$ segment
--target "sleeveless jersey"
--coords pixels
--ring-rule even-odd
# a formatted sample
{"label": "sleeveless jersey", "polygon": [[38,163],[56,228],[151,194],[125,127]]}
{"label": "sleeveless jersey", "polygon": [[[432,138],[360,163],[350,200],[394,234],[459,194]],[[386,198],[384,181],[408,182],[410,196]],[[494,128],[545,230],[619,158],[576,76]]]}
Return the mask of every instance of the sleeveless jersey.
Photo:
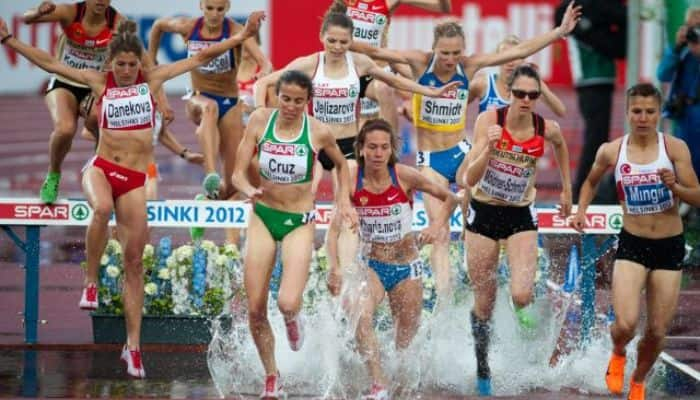
{"label": "sleeveless jersey", "polygon": [[536,193],[534,185],[536,177],[536,161],[544,154],[544,146],[545,120],[537,114],[533,113],[532,117],[535,134],[532,138],[522,142],[516,142],[505,127],[505,123],[508,107],[496,109],[498,119],[497,123],[503,128],[501,139],[496,148],[490,150],[491,154],[484,175],[480,181],[472,190],[474,199],[486,203],[500,205],[504,203],[514,206],[526,206],[534,201]]}
{"label": "sleeveless jersey", "polygon": [[[106,26],[95,36],[87,36],[85,27],[81,23],[86,11],[86,6],[85,2],[80,2],[75,4],[77,10],[75,18],[71,24],[64,28],[57,47],[57,59],[62,63],[72,68],[101,70],[103,67],[108,55],[108,47],[113,35],[113,31],[118,13],[115,9],[110,6],[105,10]],[[88,86],[73,81],[56,74],[56,78],[73,86],[87,88]]]}
{"label": "sleeveless jersey", "polygon": [[153,129],[156,124],[156,106],[148,85],[145,81],[140,70],[135,84],[128,86],[117,86],[113,72],[108,71],[105,89],[97,104],[100,114],[100,127],[113,130],[121,130],[126,131],[146,129]]}
{"label": "sleeveless jersey", "polygon": [[413,219],[412,202],[399,184],[395,167],[389,167],[392,183],[384,192],[377,194],[370,192],[362,187],[363,175],[363,169],[358,167],[355,192],[352,198],[352,202],[357,211],[363,236],[372,242],[381,243],[390,243],[400,241],[408,234],[412,232],[412,223]]}
{"label": "sleeveless jersey", "polygon": [[352,19],[354,28],[353,33],[354,40],[369,44],[374,47],[380,47],[382,42],[382,38],[386,28],[390,20],[390,10],[385,0],[344,0],[347,7],[347,15]]}
{"label": "sleeveless jersey", "polygon": [[[204,38],[201,33],[204,23],[204,17],[197,18],[195,26],[187,39],[187,56],[192,57],[200,52],[214,44],[228,39],[232,34],[232,22],[227,18],[224,21],[221,35],[216,38]],[[233,49],[230,49],[211,60],[205,65],[200,66],[196,69],[203,74],[219,74],[228,72],[235,68],[235,59]]]}
{"label": "sleeveless jersey", "polygon": [[275,110],[270,116],[263,137],[258,141],[257,154],[260,167],[260,174],[269,181],[279,184],[296,184],[309,182],[312,180],[313,164],[316,158],[316,152],[312,146],[310,123],[306,114],[304,113],[302,127],[296,138],[287,140],[278,138],[275,132],[275,124],[279,111]]}
{"label": "sleeveless jersey", "polygon": [[619,151],[618,158],[614,171],[619,201],[625,204],[628,214],[641,215],[659,213],[669,209],[674,206],[674,199],[671,191],[663,182],[657,172],[658,168],[666,168],[674,170],[674,166],[667,154],[664,133],[657,132],[659,153],[655,161],[647,164],[638,164],[630,162],[627,156],[627,143],[629,139],[629,134],[623,137]]}
{"label": "sleeveless jersey", "polygon": [[502,98],[498,92],[497,87],[497,73],[489,73],[487,77],[487,87],[486,94],[480,99],[479,106],[479,114],[489,109],[502,107],[510,105],[510,101]]}
{"label": "sleeveless jersey", "polygon": [[436,60],[433,54],[428,68],[419,79],[418,83],[425,86],[441,87],[451,82],[458,82],[463,83],[459,87],[443,94],[438,99],[417,94],[413,95],[414,126],[441,132],[454,132],[463,130],[465,126],[469,81],[461,65],[457,64],[457,70],[454,76],[447,82],[442,82],[433,72]]}
{"label": "sleeveless jersey", "polygon": [[324,52],[320,52],[317,67],[312,80],[313,88],[313,93],[311,107],[311,114],[322,122],[334,125],[338,125],[354,123],[357,121],[359,109],[359,101],[360,81],[350,52],[346,52],[346,62],[348,73],[345,77],[338,79],[329,78],[325,76],[324,67],[325,57]]}

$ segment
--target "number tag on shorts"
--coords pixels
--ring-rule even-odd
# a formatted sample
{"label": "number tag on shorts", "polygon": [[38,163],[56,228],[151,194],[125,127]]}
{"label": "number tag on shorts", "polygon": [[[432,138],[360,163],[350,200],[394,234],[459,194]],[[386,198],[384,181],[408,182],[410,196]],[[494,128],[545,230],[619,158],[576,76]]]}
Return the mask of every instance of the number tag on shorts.
{"label": "number tag on shorts", "polygon": [[416,156],[416,166],[418,167],[429,166],[430,164],[430,152],[426,151],[417,151]]}
{"label": "number tag on shorts", "polygon": [[422,278],[423,274],[424,265],[422,260],[419,259],[414,261],[409,264],[410,270],[410,279],[415,279]]}

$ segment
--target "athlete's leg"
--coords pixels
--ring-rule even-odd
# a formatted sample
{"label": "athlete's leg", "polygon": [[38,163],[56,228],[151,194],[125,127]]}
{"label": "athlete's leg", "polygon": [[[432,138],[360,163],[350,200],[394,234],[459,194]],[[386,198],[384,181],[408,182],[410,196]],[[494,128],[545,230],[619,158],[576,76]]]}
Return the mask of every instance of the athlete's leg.
{"label": "athlete's leg", "polygon": [[229,198],[234,194],[235,190],[232,183],[232,177],[237,150],[243,136],[244,128],[242,118],[242,104],[241,102],[227,112],[218,123],[218,128],[220,136],[219,143],[220,143],[218,151],[221,159],[223,163],[222,168],[222,193],[221,198]]}
{"label": "athlete's leg", "polygon": [[216,173],[217,169],[217,158],[219,147],[220,136],[218,130],[218,106],[216,101],[201,95],[196,95],[191,97],[186,105],[186,111],[188,118],[198,125],[195,132],[197,136],[204,158],[203,166],[206,174]]}
{"label": "athlete's leg", "polygon": [[394,89],[378,79],[373,79],[369,84],[366,91],[366,96],[378,102],[380,109],[379,117],[390,123],[395,132],[399,127],[398,118],[396,94]]}
{"label": "athlete's leg", "polygon": [[77,129],[78,109],[78,104],[77,100],[73,94],[67,90],[62,88],[57,88],[48,93],[45,97],[45,101],[52,119],[54,128],[50,136],[49,145],[49,166],[47,176],[41,187],[40,194],[41,200],[46,203],[53,203],[57,198],[60,179],[61,166],[72,145],[72,141]]}
{"label": "athlete's leg", "polygon": [[[445,230],[443,229],[438,237],[433,241],[430,259],[431,263],[431,267],[434,273],[439,306],[446,306],[450,304],[452,295],[451,278],[452,274],[449,261],[449,252],[450,236],[449,229]],[[430,221],[434,221],[442,212],[444,206],[444,202],[423,192],[424,205]],[[431,168],[423,167],[420,172],[433,182],[445,187],[449,187],[449,182],[441,175]]]}
{"label": "athlete's leg", "polygon": [[359,352],[364,359],[370,376],[374,383],[386,386],[388,381],[382,369],[379,348],[374,327],[374,314],[377,307],[383,299],[385,293],[384,288],[375,271],[366,266],[369,292],[367,296],[362,296],[358,298],[360,313],[356,333],[356,338]]}
{"label": "athlete's leg", "polygon": [[614,265],[612,287],[612,293],[613,307],[615,314],[615,320],[610,330],[613,343],[613,352],[618,355],[626,355],[625,347],[635,335],[640,313],[640,294],[647,280],[647,272],[643,265],[627,260],[617,260]]}
{"label": "athlete's leg", "polygon": [[308,277],[313,246],[315,228],[315,224],[311,223],[298,227],[286,235],[282,241],[281,258],[283,269],[278,298],[278,306],[286,322],[294,320],[300,312],[303,294]]}
{"label": "athlete's leg", "polygon": [[680,284],[682,275],[681,271],[656,269],[648,274],[646,289],[647,311],[647,321],[644,334],[638,345],[638,356],[637,365],[633,375],[633,380],[637,382],[643,382],[665,344],[665,338],[672,320],[676,313],[679,296]]}
{"label": "athlete's leg", "polygon": [[537,266],[537,231],[523,231],[510,236],[507,240],[506,251],[511,272],[511,294],[515,308],[521,308],[527,306],[532,300],[532,296]]}
{"label": "athlete's leg", "polygon": [[250,220],[248,228],[248,234],[256,239],[247,241],[244,259],[244,283],[247,296],[248,308],[249,327],[266,375],[272,375],[277,373],[274,351],[275,339],[267,315],[267,308],[269,284],[275,261],[275,242],[260,218],[254,213],[250,213]]}
{"label": "athlete's leg", "polygon": [[100,261],[105,249],[108,238],[108,223],[114,209],[114,203],[112,197],[112,190],[102,170],[92,166],[87,168],[83,175],[82,181],[83,191],[88,202],[93,211],[93,216],[86,230],[86,269],[85,286],[92,284],[97,284],[99,271]]}
{"label": "athlete's leg", "polygon": [[406,349],[411,343],[417,332],[419,326],[423,302],[422,293],[422,280],[419,278],[415,279],[407,279],[396,285],[388,295],[393,318],[396,326],[395,339],[396,346],[399,350]]}
{"label": "athlete's leg", "polygon": [[467,230],[465,237],[465,246],[467,254],[467,264],[470,282],[474,291],[474,313],[480,320],[489,320],[492,314],[495,302],[496,294],[496,276],[495,272],[498,261],[499,253],[499,245],[498,241]]}

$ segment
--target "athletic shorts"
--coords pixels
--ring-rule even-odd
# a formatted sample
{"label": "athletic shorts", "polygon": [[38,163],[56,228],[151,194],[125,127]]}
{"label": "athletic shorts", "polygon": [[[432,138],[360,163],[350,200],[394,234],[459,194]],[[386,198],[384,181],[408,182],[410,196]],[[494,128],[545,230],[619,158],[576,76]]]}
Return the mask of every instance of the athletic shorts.
{"label": "athletic shorts", "polygon": [[46,88],[45,95],[56,89],[62,88],[67,90],[75,97],[78,104],[80,105],[87,96],[91,94],[92,90],[89,88],[75,86],[57,79],[55,76],[52,76]]}
{"label": "athletic shorts", "polygon": [[254,212],[262,221],[275,241],[282,241],[284,237],[298,227],[314,222],[315,218],[315,210],[303,213],[295,213],[278,210],[267,206],[257,201],[254,206]]}
{"label": "athletic shorts", "polygon": [[145,185],[147,175],[142,172],[130,169],[108,161],[98,156],[94,156],[87,164],[83,171],[90,166],[94,166],[102,170],[111,187],[113,201],[122,195]]}
{"label": "athletic shorts", "polygon": [[386,292],[390,292],[392,290],[400,283],[407,279],[417,279],[422,278],[424,266],[422,260],[419,258],[408,264],[392,264],[386,263],[369,258],[368,265],[378,276]]}
{"label": "athletic shorts", "polygon": [[218,120],[220,120],[224,117],[227,112],[238,104],[238,97],[230,97],[220,96],[212,94],[205,92],[197,91],[193,92],[189,91],[186,95],[181,98],[184,100],[189,100],[192,96],[196,95],[200,95],[208,98],[213,100],[217,103],[218,109]]}
{"label": "athletic shorts", "polygon": [[[354,137],[345,138],[336,140],[336,142],[344,158],[350,160],[355,160],[356,158],[354,148],[356,138]],[[332,170],[335,166],[334,164],[322,149],[318,155],[318,159],[325,170]]]}
{"label": "athletic shorts", "polygon": [[456,183],[456,174],[464,159],[471,149],[472,145],[465,139],[452,148],[439,151],[418,151],[416,154],[416,166],[421,167],[430,167],[452,183]]}
{"label": "athletic shorts", "polygon": [[618,246],[615,257],[616,260],[625,260],[637,263],[642,265],[649,270],[680,270],[682,266],[682,262],[685,256],[685,240],[682,234],[665,238],[657,239],[646,238],[634,235],[630,233],[623,228],[618,235]]}
{"label": "athletic shorts", "polygon": [[500,206],[487,204],[471,198],[468,212],[466,228],[471,232],[476,233],[494,240],[506,239],[511,236],[520,232],[537,230],[537,212],[533,204],[526,206]]}

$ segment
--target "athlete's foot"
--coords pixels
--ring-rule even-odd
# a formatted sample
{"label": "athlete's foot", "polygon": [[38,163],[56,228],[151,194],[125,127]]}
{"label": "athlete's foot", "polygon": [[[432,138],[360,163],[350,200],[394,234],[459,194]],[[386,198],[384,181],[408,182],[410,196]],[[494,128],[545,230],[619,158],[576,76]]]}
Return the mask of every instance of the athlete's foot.
{"label": "athlete's foot", "polygon": [[[200,241],[202,238],[204,234],[204,228],[202,227],[190,227],[190,232],[191,240],[194,242]],[[198,201],[202,200],[206,200],[206,196],[203,194],[198,194],[195,196],[195,200]]]}
{"label": "athlete's foot", "polygon": [[520,327],[524,332],[529,333],[533,332],[537,327],[537,323],[536,319],[528,309],[524,308],[519,309],[515,309],[515,313]]}
{"label": "athlete's foot", "polygon": [[125,344],[121,354],[121,360],[125,362],[127,366],[127,373],[132,377],[141,379],[145,378],[145,371],[142,363],[142,359],[140,350],[130,350]]}
{"label": "athlete's foot", "polygon": [[219,195],[220,187],[221,183],[221,179],[218,173],[208,173],[205,177],[202,183],[203,190],[207,197],[208,198],[213,200],[218,199]]}
{"label": "athlete's foot", "polygon": [[95,283],[90,283],[83,289],[81,298],[79,304],[80,309],[93,311],[97,309],[98,305],[98,292],[97,287]]}
{"label": "athlete's foot", "polygon": [[387,389],[384,385],[378,383],[374,383],[371,387],[367,395],[362,396],[362,400],[389,400],[389,393]]}
{"label": "athlete's foot", "polygon": [[54,203],[56,201],[58,193],[58,189],[61,176],[60,172],[49,172],[46,177],[41,187],[40,194],[40,198],[43,203],[48,204]]}
{"label": "athlete's foot", "polygon": [[294,351],[300,350],[303,344],[304,340],[304,326],[302,317],[298,314],[295,318],[289,321],[285,321],[287,336],[289,342],[290,348]]}
{"label": "athlete's foot", "polygon": [[479,396],[491,396],[492,394],[491,383],[491,379],[492,378],[489,377],[485,378],[477,378],[477,392]]}
{"label": "athlete's foot", "polygon": [[[622,394],[624,383],[624,372],[626,360],[626,356],[616,354],[613,352],[609,361],[605,379],[608,390],[613,394],[618,395]],[[642,386],[642,392],[643,390],[643,384]]]}
{"label": "athlete's foot", "polygon": [[630,400],[645,400],[645,387],[644,382],[636,382],[633,378],[630,383],[630,390],[627,399]]}
{"label": "athlete's foot", "polygon": [[286,394],[284,393],[280,378],[278,373],[273,375],[269,375],[265,377],[265,382],[264,389],[260,396],[260,399],[269,399],[267,400],[275,399],[286,398]]}

